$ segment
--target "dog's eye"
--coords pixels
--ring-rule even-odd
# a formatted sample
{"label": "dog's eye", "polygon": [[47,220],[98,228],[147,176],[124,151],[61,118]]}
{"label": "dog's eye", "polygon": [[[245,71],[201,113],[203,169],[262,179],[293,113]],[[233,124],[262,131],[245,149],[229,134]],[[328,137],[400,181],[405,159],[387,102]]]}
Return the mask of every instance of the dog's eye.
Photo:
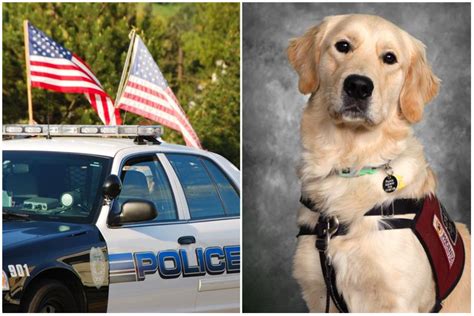
{"label": "dog's eye", "polygon": [[393,53],[389,52],[385,54],[384,54],[382,58],[383,58],[383,62],[387,64],[393,64],[397,63],[397,59],[395,55]]}
{"label": "dog's eye", "polygon": [[342,40],[344,41],[340,41],[335,44],[336,49],[340,52],[343,53],[347,54],[350,51],[351,47],[350,43],[346,41]]}

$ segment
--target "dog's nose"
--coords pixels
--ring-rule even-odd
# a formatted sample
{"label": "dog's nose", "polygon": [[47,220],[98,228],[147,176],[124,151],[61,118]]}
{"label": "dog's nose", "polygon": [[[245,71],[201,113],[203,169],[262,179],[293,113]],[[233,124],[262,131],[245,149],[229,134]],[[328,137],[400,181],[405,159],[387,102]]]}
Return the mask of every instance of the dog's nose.
{"label": "dog's nose", "polygon": [[365,76],[355,75],[349,75],[344,81],[344,85],[343,87],[348,96],[355,99],[362,100],[369,98],[372,94],[374,88],[373,83],[371,79]]}

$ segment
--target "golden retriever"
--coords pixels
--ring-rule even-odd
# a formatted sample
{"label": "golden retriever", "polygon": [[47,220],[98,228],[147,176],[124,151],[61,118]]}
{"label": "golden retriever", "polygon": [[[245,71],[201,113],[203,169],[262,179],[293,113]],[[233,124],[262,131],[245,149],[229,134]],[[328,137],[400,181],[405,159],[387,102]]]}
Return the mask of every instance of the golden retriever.
{"label": "golden retriever", "polygon": [[[311,95],[303,114],[301,125],[302,159],[299,171],[303,196],[309,197],[328,216],[334,216],[350,227],[347,235],[331,238],[326,254],[331,255],[338,290],[343,296],[350,312],[430,312],[435,302],[435,283],[428,258],[420,242],[410,229],[378,230],[380,217],[362,216],[375,205],[386,205],[399,198],[422,198],[436,192],[436,179],[424,156],[422,146],[414,137],[411,125],[422,119],[424,107],[437,95],[440,81],[433,73],[426,60],[424,44],[388,21],[376,16],[356,15],[329,16],[318,25],[309,29],[304,35],[290,41],[288,52],[289,61],[299,75],[299,91]],[[300,236],[294,260],[293,273],[301,288],[303,296],[311,312],[323,312],[325,308],[326,290],[314,236]],[[455,288],[443,302],[442,312],[470,312],[470,234],[464,225],[456,224],[465,246],[466,256],[463,275]],[[357,171],[366,166],[381,166],[388,162],[401,183],[395,192],[388,193],[383,190],[382,183],[387,175],[381,170],[374,174],[355,177],[341,177],[333,172],[349,167]],[[298,224],[315,227],[319,214],[303,206],[298,213]],[[338,312],[331,299],[330,312]]]}

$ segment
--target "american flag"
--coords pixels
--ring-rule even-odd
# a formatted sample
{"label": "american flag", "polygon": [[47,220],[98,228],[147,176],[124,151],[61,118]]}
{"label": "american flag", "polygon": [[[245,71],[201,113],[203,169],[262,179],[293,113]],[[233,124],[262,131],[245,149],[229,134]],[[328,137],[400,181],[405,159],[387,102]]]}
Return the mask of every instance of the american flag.
{"label": "american flag", "polygon": [[134,113],[152,120],[177,131],[182,134],[187,146],[201,148],[199,139],[192,127],[178,101],[151,55],[138,35],[136,35],[129,75],[123,90],[117,102],[119,108]]}
{"label": "american flag", "polygon": [[64,93],[84,93],[86,97],[105,125],[121,125],[119,109],[116,109],[112,100],[104,90],[98,80],[92,72],[88,65],[77,56],[62,46],[55,42],[41,31],[28,22],[29,56],[31,86]]}

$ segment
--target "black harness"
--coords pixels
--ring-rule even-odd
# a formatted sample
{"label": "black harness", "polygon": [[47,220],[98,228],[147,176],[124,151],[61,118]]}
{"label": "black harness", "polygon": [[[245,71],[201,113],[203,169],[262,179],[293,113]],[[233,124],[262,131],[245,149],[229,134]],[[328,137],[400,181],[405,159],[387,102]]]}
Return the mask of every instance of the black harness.
{"label": "black harness", "polygon": [[[349,226],[339,223],[336,217],[328,217],[316,207],[316,205],[309,199],[301,197],[300,202],[311,211],[319,213],[319,218],[315,227],[301,226],[297,237],[304,235],[316,235],[316,241],[315,246],[319,253],[321,267],[327,290],[326,303],[326,308],[325,312],[329,314],[330,296],[338,311],[342,313],[348,313],[349,311],[343,296],[337,289],[336,284],[336,273],[326,252],[330,239],[335,237],[344,235],[348,233]],[[414,229],[415,220],[411,219],[392,218],[393,215],[418,214],[423,209],[424,199],[396,199],[390,206],[386,207],[379,206],[373,208],[364,214],[364,216],[384,216],[383,221],[380,222],[379,229],[383,230],[398,229]],[[442,307],[440,300],[437,300],[431,312],[439,312]]]}

